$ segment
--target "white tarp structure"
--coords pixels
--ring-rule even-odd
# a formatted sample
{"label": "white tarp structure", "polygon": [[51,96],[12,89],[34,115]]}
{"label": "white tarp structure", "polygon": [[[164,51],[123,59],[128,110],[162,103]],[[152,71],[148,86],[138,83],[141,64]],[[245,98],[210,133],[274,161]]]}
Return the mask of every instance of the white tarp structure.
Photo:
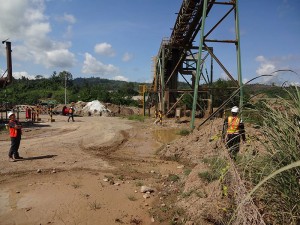
{"label": "white tarp structure", "polygon": [[85,115],[101,115],[105,116],[111,112],[110,110],[106,108],[107,107],[100,102],[101,101],[95,100],[94,101],[88,102],[82,109],[82,113]]}

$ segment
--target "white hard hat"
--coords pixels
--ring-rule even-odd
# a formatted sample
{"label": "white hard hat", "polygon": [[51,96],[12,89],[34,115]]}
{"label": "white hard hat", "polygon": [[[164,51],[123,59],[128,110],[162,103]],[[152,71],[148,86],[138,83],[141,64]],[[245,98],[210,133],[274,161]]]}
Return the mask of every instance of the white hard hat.
{"label": "white hard hat", "polygon": [[238,113],[239,109],[237,106],[233,106],[235,107],[232,107],[231,112],[234,113]]}
{"label": "white hard hat", "polygon": [[11,115],[15,115],[14,114],[13,112],[9,112],[8,115],[9,119]]}

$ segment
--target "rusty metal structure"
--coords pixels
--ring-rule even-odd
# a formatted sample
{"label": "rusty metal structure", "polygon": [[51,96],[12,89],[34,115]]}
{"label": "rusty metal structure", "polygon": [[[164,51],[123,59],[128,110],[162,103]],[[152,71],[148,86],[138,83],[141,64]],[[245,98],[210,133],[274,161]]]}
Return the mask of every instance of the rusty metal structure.
{"label": "rusty metal structure", "polygon": [[[153,81],[151,86],[148,90],[149,96],[145,106],[151,107],[155,106],[162,110],[163,114],[167,116],[172,116],[184,97],[188,95],[193,98],[192,120],[191,127],[194,127],[194,122],[195,114],[199,115],[212,114],[212,100],[214,96],[212,94],[212,83],[214,80],[214,67],[216,63],[230,80],[234,81],[235,85],[233,88],[239,88],[242,84],[240,53],[238,6],[238,0],[225,1],[209,0],[183,0],[183,1],[170,37],[162,40],[157,56],[153,60]],[[230,44],[235,46],[233,50],[237,57],[231,61],[235,61],[237,70],[233,76],[217,56],[219,46],[215,44]],[[224,37],[219,37],[209,38],[214,34],[218,27],[222,25],[225,20],[230,20],[235,30],[235,35],[233,38],[224,40]],[[188,88],[179,88],[179,79],[187,83]],[[224,7],[220,11],[218,7]],[[209,21],[209,25],[205,24]],[[239,103],[242,104],[242,99]]]}
{"label": "rusty metal structure", "polygon": [[[6,54],[7,68],[4,73],[0,78],[0,89],[2,89],[6,87],[7,85],[11,84],[13,78],[12,73],[12,64],[11,51],[12,53],[11,46],[11,42],[9,42],[6,40],[1,42],[6,44]],[[0,113],[1,113],[0,118],[1,122],[5,117],[7,119],[7,110],[12,107],[9,103],[4,101],[0,103]],[[4,115],[5,113],[5,116]]]}
{"label": "rusty metal structure", "polygon": [[[2,41],[2,44],[6,43],[6,54],[7,64],[7,68],[4,73],[0,78],[0,88],[3,88],[8,85],[12,82],[12,68],[11,47],[11,42],[6,41]],[[5,74],[7,73],[7,75],[5,78]]]}

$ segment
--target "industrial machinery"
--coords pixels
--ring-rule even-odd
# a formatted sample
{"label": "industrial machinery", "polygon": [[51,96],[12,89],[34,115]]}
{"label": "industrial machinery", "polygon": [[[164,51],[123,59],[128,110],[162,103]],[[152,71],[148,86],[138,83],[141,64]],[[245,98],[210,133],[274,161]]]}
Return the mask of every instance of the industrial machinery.
{"label": "industrial machinery", "polygon": [[[0,89],[2,89],[6,87],[7,85],[11,84],[12,80],[12,68],[11,49],[11,42],[9,42],[6,40],[1,42],[6,44],[6,54],[7,64],[7,68],[4,73],[0,78]],[[11,108],[11,106],[4,98],[4,101],[0,103],[0,121],[2,121],[4,117],[7,119],[7,110]]]}
{"label": "industrial machinery", "polygon": [[[0,78],[0,89],[3,88],[8,85],[12,82],[12,66],[11,49],[11,42],[10,42],[6,40],[1,42],[6,44],[6,54],[7,64],[7,68],[4,73]],[[5,75],[6,73],[6,77]]]}
{"label": "industrial machinery", "polygon": [[[214,67],[216,63],[222,72],[234,85],[232,89],[236,90],[242,86],[242,81],[240,55],[240,45],[238,9],[238,0],[225,1],[209,0],[183,0],[174,26],[170,38],[164,38],[161,43],[157,56],[153,59],[153,81],[151,87],[147,88],[148,96],[145,107],[155,107],[161,109],[164,115],[169,116],[174,115],[184,96],[190,96],[193,100],[191,128],[193,125],[196,112],[200,115],[211,114],[213,109],[211,104],[214,97],[212,84],[214,80]],[[234,45],[231,61],[236,64],[237,71],[228,70],[217,55],[221,44],[229,44]],[[234,27],[234,36],[229,39],[224,39],[224,34],[215,31],[224,23],[229,24],[228,20],[234,21],[230,27]],[[179,88],[179,79],[186,82],[189,88]],[[242,104],[242,88],[240,94],[240,104]],[[222,47],[221,51],[224,51]]]}

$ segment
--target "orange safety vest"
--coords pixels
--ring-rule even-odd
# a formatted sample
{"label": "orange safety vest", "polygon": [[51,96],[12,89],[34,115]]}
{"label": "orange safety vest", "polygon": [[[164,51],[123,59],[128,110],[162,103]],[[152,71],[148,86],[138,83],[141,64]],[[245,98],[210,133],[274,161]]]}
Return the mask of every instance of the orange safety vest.
{"label": "orange safety vest", "polygon": [[229,116],[228,119],[228,123],[227,134],[230,134],[239,133],[239,130],[240,118],[236,117]]}
{"label": "orange safety vest", "polygon": [[[19,130],[15,128],[13,127],[9,127],[10,137],[14,137],[12,138],[17,137],[18,132],[19,132],[21,132],[21,130],[20,128],[19,131],[18,131]],[[15,123],[15,125],[17,125],[15,121],[9,121],[9,125],[11,123]]]}

